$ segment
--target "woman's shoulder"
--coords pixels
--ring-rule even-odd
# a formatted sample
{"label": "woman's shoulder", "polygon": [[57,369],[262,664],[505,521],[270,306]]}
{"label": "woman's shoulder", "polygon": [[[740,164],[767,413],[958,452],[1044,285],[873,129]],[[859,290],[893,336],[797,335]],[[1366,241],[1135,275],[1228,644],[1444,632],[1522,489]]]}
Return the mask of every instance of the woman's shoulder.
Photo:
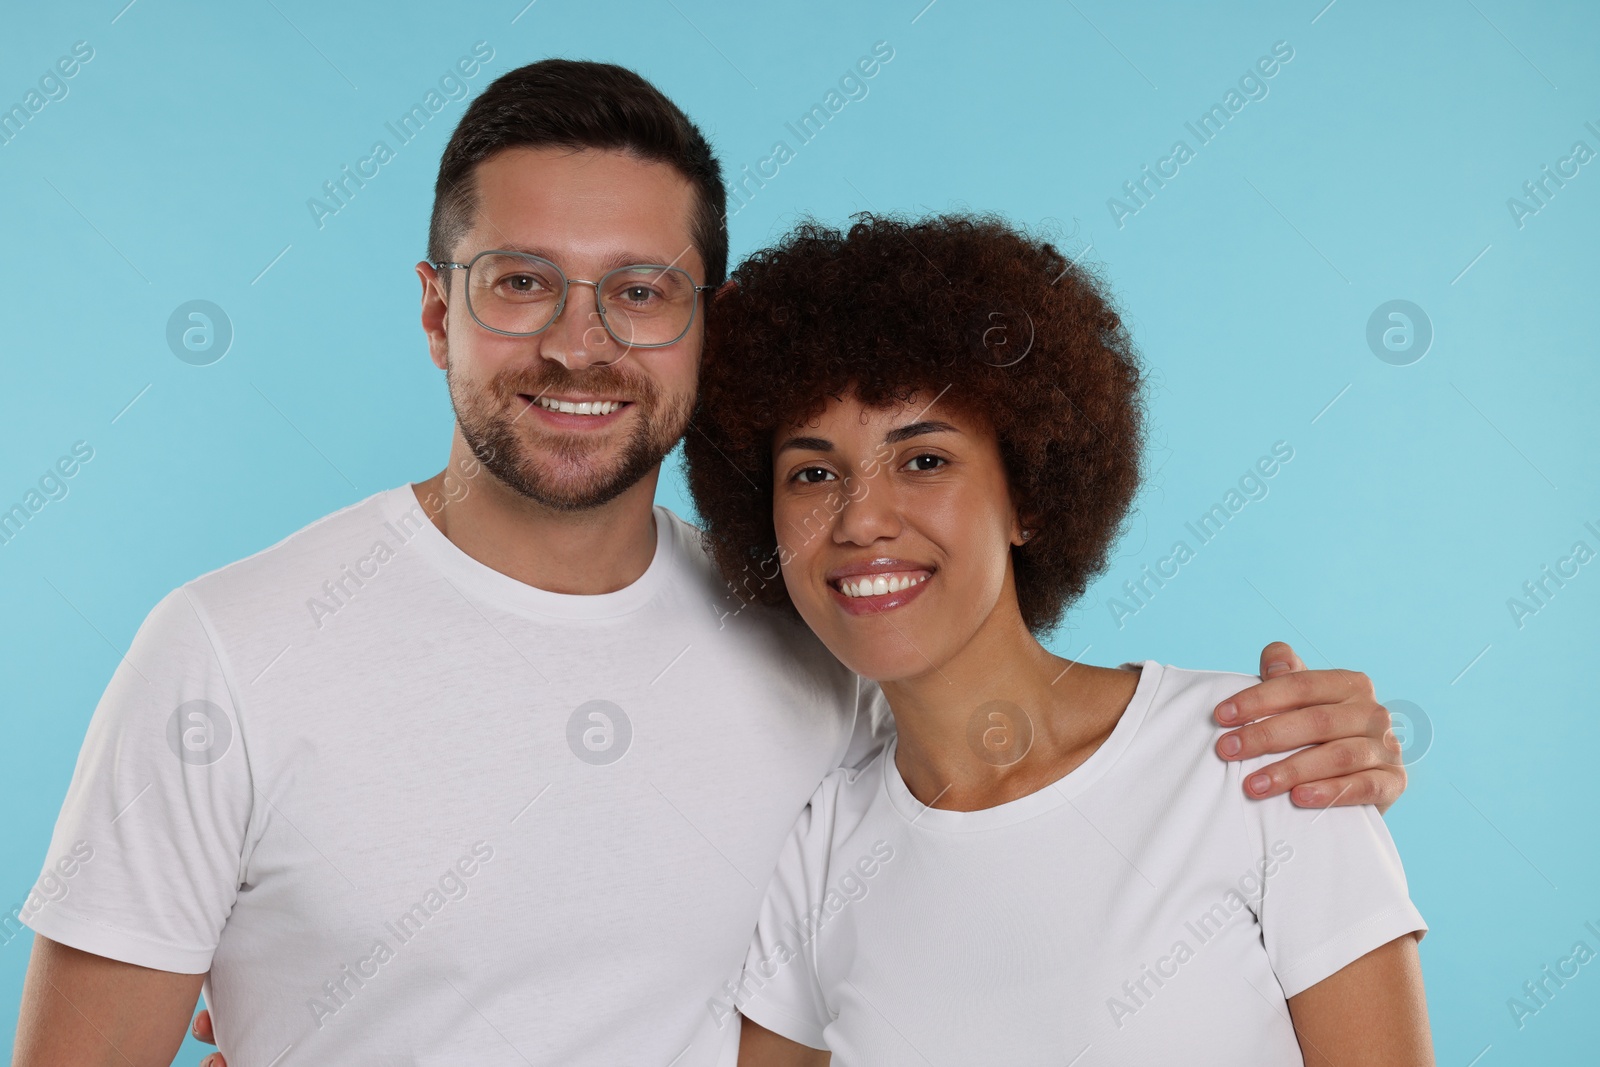
{"label": "woman's shoulder", "polygon": [[1149,660],[1121,665],[1138,679],[1137,688],[1107,744],[1113,753],[1108,761],[1127,773],[1176,783],[1183,780],[1208,792],[1237,778],[1240,763],[1223,760],[1215,751],[1216,742],[1229,728],[1218,724],[1214,713],[1217,705],[1258,681],[1257,677],[1233,672],[1183,668]]}
{"label": "woman's shoulder", "polygon": [[1145,749],[1154,741],[1164,748],[1188,748],[1195,744],[1209,744],[1223,729],[1212,714],[1218,704],[1259,680],[1253,676],[1223,671],[1180,668],[1152,660],[1126,662],[1114,668],[1075,664],[1071,669],[1085,671],[1078,684],[1087,705],[1105,710],[1109,741],[1118,752],[1128,744]]}
{"label": "woman's shoulder", "polygon": [[1182,668],[1150,660],[1139,663],[1122,664],[1123,669],[1141,668],[1140,681],[1153,681],[1149,694],[1148,719],[1176,727],[1188,726],[1209,734],[1223,730],[1212,714],[1216,706],[1237,693],[1259,682],[1256,676],[1228,671]]}

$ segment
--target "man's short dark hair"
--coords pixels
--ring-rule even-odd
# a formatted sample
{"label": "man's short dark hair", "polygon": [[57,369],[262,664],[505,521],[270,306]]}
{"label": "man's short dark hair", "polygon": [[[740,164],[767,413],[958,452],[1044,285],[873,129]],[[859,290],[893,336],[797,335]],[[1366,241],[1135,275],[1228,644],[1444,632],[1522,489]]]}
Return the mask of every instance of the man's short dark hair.
{"label": "man's short dark hair", "polygon": [[613,64],[548,58],[510,71],[493,81],[471,104],[452,135],[440,161],[428,242],[428,258],[435,263],[451,258],[456,245],[471,228],[476,206],[475,166],[501,150],[519,147],[558,147],[624,150],[643,160],[666,163],[677,169],[695,189],[697,205],[690,232],[706,268],[705,284],[719,285],[726,275],[728,251],[725,192],[720,165],[702,131],[656,87],[635,72]]}

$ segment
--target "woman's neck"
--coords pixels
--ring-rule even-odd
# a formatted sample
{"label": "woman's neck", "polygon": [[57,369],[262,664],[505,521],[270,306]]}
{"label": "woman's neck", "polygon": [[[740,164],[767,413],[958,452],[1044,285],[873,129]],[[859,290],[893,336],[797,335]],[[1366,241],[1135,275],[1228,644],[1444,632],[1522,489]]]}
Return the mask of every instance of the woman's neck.
{"label": "woman's neck", "polygon": [[915,677],[881,683],[897,723],[896,765],[910,791],[925,805],[954,810],[979,810],[1017,799],[1055,782],[1087,759],[1111,732],[1137,687],[1138,674],[1076,663],[1053,655],[1036,640],[1015,612],[990,617],[961,651]]}

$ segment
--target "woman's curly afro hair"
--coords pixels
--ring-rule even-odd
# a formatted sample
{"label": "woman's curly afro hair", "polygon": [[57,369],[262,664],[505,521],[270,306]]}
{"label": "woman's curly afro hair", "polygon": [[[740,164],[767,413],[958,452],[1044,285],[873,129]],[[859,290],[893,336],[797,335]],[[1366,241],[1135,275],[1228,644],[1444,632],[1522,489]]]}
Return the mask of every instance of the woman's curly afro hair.
{"label": "woman's curly afro hair", "polygon": [[1144,421],[1141,369],[1128,334],[1101,281],[1048,244],[993,216],[944,215],[912,220],[863,213],[845,233],[810,221],[740,265],[714,301],[708,320],[697,407],[685,443],[688,479],[710,550],[726,581],[746,600],[793,609],[776,565],[779,549],[772,518],[774,434],[821,412],[829,398],[854,396],[869,407],[920,397],[953,407],[989,426],[996,434],[1012,497],[1034,535],[1012,553],[1021,616],[1035,635],[1047,634],[1105,564],[1139,483]]}

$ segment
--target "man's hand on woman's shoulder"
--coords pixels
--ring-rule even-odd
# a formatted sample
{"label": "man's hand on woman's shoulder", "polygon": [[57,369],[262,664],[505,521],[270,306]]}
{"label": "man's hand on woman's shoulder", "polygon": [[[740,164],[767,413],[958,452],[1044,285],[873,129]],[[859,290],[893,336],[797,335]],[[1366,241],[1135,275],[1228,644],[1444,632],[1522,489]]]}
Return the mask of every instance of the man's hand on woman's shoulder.
{"label": "man's hand on woman's shoulder", "polygon": [[1311,746],[1252,775],[1245,783],[1246,794],[1257,799],[1289,792],[1292,802],[1303,807],[1372,804],[1384,813],[1406,789],[1407,777],[1388,710],[1377,702],[1372,681],[1363,673],[1346,670],[1310,670],[1288,644],[1274,641],[1261,651],[1261,681],[1220,703],[1213,713],[1219,725],[1234,728],[1218,740],[1216,752],[1226,760],[1237,760]]}

